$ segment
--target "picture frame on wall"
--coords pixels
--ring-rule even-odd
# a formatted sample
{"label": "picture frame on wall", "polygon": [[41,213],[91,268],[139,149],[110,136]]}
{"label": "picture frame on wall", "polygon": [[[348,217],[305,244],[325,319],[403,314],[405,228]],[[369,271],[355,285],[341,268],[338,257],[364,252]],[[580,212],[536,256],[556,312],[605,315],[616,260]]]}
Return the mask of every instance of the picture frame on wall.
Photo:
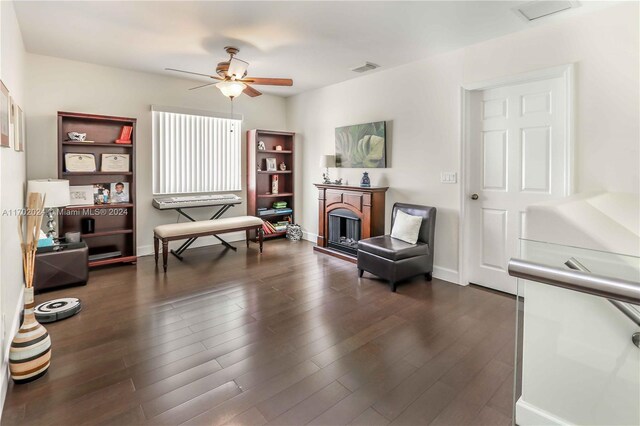
{"label": "picture frame on wall", "polygon": [[26,128],[23,110],[16,103],[14,111],[16,116],[14,122],[14,150],[20,152],[24,151],[25,142],[26,136],[25,137]]}
{"label": "picture frame on wall", "polygon": [[0,147],[10,147],[10,105],[9,92],[7,88],[1,80],[0,83]]}

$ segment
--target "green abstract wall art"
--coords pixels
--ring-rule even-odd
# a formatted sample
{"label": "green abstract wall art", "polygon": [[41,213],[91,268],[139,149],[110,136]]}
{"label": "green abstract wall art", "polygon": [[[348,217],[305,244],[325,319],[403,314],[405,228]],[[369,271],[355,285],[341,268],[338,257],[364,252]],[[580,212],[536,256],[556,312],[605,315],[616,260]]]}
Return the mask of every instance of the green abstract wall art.
{"label": "green abstract wall art", "polygon": [[367,123],[336,128],[335,132],[336,154],[336,167],[349,168],[386,168],[386,121]]}

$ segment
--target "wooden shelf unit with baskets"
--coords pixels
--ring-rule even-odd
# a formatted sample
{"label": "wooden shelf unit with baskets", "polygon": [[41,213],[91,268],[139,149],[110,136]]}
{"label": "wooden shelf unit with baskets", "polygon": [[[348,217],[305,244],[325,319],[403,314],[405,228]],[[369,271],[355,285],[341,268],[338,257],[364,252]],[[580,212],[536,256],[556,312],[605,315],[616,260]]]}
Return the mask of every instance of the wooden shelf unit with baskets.
{"label": "wooden shelf unit with baskets", "polygon": [[[254,129],[247,131],[247,214],[259,217],[270,222],[278,222],[289,216],[293,223],[295,214],[294,203],[294,191],[295,169],[294,159],[295,149],[295,133],[289,132]],[[294,212],[283,214],[271,214],[263,216],[258,215],[258,208],[272,208],[274,201],[287,201],[287,206]],[[266,158],[275,158],[277,171],[267,171]],[[279,186],[277,195],[271,192],[272,176],[278,176]],[[265,239],[281,237],[285,236],[286,232],[276,232],[272,234],[264,234]],[[264,142],[265,150],[257,149],[260,141]],[[280,170],[280,165],[284,161],[287,170]],[[255,240],[255,231],[250,237]],[[281,146],[281,150],[276,150],[277,146]]]}
{"label": "wooden shelf unit with baskets", "polygon": [[[58,178],[69,180],[70,186],[89,185],[120,182],[129,183],[129,202],[66,207],[61,210],[59,218],[59,233],[62,237],[67,232],[81,232],[81,219],[92,217],[95,221],[95,233],[81,235],[89,249],[89,255],[112,250],[121,251],[121,256],[97,260],[89,261],[90,267],[121,263],[133,263],[137,262],[136,247],[136,176],[135,170],[136,136],[136,118],[120,117],[68,112],[58,112]],[[65,155],[68,153],[94,154],[97,168],[95,172],[66,172]],[[102,154],[129,154],[129,172],[100,172]],[[119,138],[123,126],[132,126],[131,144],[116,144],[115,140]],[[68,132],[86,133],[86,139],[95,142],[80,142],[68,140]]]}

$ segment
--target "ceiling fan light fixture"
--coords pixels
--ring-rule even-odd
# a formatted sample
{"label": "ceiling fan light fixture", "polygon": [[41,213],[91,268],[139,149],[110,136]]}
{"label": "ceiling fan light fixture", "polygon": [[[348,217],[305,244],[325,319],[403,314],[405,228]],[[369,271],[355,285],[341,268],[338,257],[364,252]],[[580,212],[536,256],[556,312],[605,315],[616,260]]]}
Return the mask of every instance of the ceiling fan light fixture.
{"label": "ceiling fan light fixture", "polygon": [[217,83],[216,86],[222,93],[224,95],[230,98],[234,98],[238,96],[243,92],[246,87],[244,83],[236,81],[222,81],[224,82]]}

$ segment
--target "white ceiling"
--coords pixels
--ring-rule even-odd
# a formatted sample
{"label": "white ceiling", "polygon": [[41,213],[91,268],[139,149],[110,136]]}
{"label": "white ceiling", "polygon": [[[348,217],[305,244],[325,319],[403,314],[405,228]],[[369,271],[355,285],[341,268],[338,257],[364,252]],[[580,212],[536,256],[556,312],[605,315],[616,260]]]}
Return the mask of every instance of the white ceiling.
{"label": "white ceiling", "polygon": [[[132,2],[109,1],[103,2],[16,1],[15,7],[26,49],[34,53],[123,68],[168,75],[178,75],[163,69],[169,67],[213,74],[217,62],[227,59],[223,47],[230,45],[240,48],[239,58],[250,62],[249,75],[261,77],[285,77],[294,79],[294,88],[257,87],[264,92],[287,96],[360,76],[349,70],[370,60],[386,69],[475,43],[609,5],[605,2],[582,2],[580,7],[536,22],[527,22],[511,10],[524,1],[349,2],[345,1],[287,2],[208,2],[164,1]],[[180,75],[200,83],[207,79]]]}

